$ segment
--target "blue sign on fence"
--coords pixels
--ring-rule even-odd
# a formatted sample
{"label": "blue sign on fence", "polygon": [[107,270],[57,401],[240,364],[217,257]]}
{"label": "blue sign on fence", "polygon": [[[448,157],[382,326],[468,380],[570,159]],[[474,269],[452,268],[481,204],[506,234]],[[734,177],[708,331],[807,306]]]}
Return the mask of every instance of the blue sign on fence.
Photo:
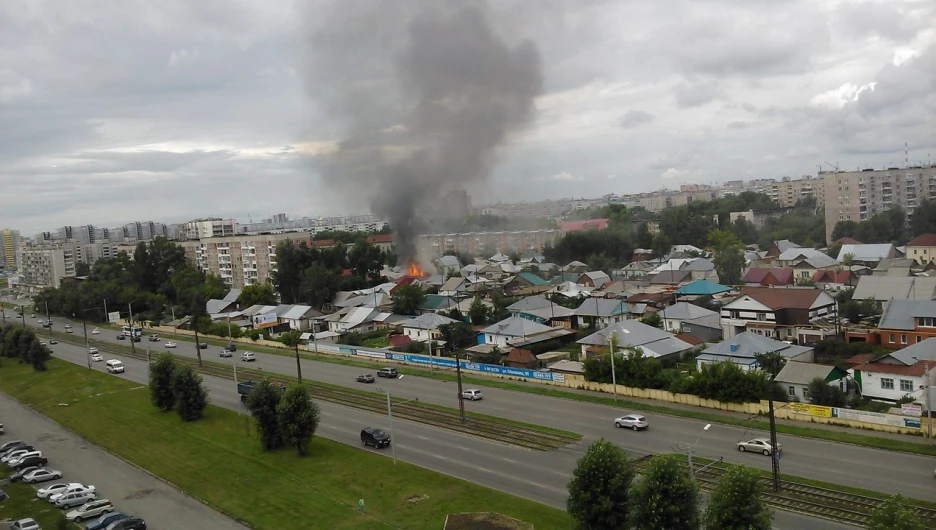
{"label": "blue sign on fence", "polygon": [[[560,382],[564,382],[564,374],[550,372],[516,368],[462,361],[460,363],[463,370],[480,372],[515,377]],[[428,356],[407,354],[389,353],[386,357],[391,360],[429,366],[430,361]],[[440,358],[432,358],[432,365],[447,368],[455,368],[455,360]]]}

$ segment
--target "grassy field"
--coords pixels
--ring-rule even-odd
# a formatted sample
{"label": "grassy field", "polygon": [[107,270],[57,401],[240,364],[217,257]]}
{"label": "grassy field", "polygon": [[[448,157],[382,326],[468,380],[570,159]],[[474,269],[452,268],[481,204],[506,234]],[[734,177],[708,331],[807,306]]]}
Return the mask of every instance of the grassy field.
{"label": "grassy field", "polygon": [[[64,512],[47,501],[37,497],[35,487],[21,483],[8,483],[2,485],[2,490],[8,494],[10,498],[0,503],[0,520],[16,520],[24,518],[32,518],[38,522],[41,528],[53,530]],[[0,476],[8,476],[9,470],[5,468]],[[68,524],[69,528],[78,528],[73,524]]]}
{"label": "grassy field", "polygon": [[[300,458],[292,451],[262,452],[246,416],[211,405],[204,419],[191,424],[182,424],[174,413],[161,413],[150,406],[147,388],[98,372],[91,372],[66,362],[52,359],[47,373],[36,373],[27,367],[6,361],[0,369],[0,389],[97,444],[163,478],[223,512],[256,528],[307,529],[313,520],[315,528],[346,529],[400,528],[439,529],[449,513],[493,510],[533,524],[537,530],[568,528],[569,518],[566,512],[401,462],[394,469],[392,460],[316,436],[310,447],[310,456]],[[364,497],[367,515],[359,514],[356,503]]]}

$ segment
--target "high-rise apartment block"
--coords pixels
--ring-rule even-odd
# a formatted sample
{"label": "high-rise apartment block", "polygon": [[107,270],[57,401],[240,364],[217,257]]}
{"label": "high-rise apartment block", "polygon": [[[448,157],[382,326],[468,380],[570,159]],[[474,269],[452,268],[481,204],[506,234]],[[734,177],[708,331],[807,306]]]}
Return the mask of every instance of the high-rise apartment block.
{"label": "high-rise apartment block", "polygon": [[561,234],[559,229],[542,229],[540,230],[492,232],[459,233],[443,234],[419,235],[417,241],[417,249],[420,255],[430,258],[436,258],[441,256],[447,251],[453,251],[473,254],[486,258],[496,253],[502,253],[506,254],[514,251],[521,253],[532,250],[541,251],[548,244],[554,244]]}
{"label": "high-rise apartment block", "polygon": [[18,270],[21,266],[21,239],[19,231],[10,229],[2,229],[0,232],[0,268],[4,268],[7,270]]}
{"label": "high-rise apartment block", "polygon": [[184,236],[184,240],[198,240],[219,237],[226,237],[235,235],[238,231],[238,226],[237,221],[233,219],[208,218],[206,219],[197,219],[185,223]]}
{"label": "high-rise apartment block", "polygon": [[841,221],[864,221],[879,213],[885,212],[895,207],[903,208],[909,215],[924,200],[936,200],[936,165],[901,168],[891,168],[882,170],[840,171],[820,172],[823,181],[825,213],[826,235],[827,243],[832,243],[832,234],[836,224]]}
{"label": "high-rise apartment block", "polygon": [[823,205],[825,193],[823,179],[810,176],[803,176],[802,178],[793,180],[788,177],[784,177],[780,182],[776,182],[765,188],[765,193],[777,202],[782,208],[793,207],[800,201],[812,197],[816,199],[816,205]]}
{"label": "high-rise apartment block", "polygon": [[191,265],[208,274],[219,276],[232,288],[242,288],[247,285],[271,281],[271,274],[276,268],[276,246],[285,241],[290,241],[297,244],[301,241],[310,242],[309,232],[292,232],[288,233],[252,235],[239,235],[227,237],[216,237],[190,241],[183,241],[178,244],[184,249],[186,258]]}

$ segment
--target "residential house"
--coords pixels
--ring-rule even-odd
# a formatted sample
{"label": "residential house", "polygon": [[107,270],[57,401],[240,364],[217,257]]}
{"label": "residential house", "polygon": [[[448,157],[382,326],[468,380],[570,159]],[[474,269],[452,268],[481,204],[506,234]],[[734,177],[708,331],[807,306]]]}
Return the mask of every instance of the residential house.
{"label": "residential house", "polygon": [[511,294],[522,289],[537,288],[533,291],[539,292],[543,292],[550,289],[550,284],[542,278],[530,272],[522,272],[507,279],[503,286],[504,293]]}
{"label": "residential house", "polygon": [[510,367],[525,369],[535,369],[539,368],[539,362],[536,356],[532,352],[531,350],[520,348],[512,348],[506,357],[505,364]]}
{"label": "residential house", "polygon": [[650,280],[650,285],[677,285],[687,283],[692,281],[692,272],[688,270],[664,270],[664,271],[654,274]]}
{"label": "residential house", "polygon": [[699,248],[692,245],[687,245],[683,244],[681,245],[676,245],[672,247],[671,253],[676,254],[693,257],[706,255],[705,250]]}
{"label": "residential house", "polygon": [[440,315],[433,313],[426,313],[414,318],[413,318],[402,324],[403,333],[412,340],[422,342],[427,342],[430,340],[440,340],[441,334],[439,328],[443,325],[457,322],[456,320]]}
{"label": "residential house", "polygon": [[545,258],[542,254],[536,251],[526,251],[521,256],[520,263],[525,264],[541,264],[545,262]]}
{"label": "residential house", "polygon": [[375,330],[377,326],[375,320],[382,312],[372,307],[347,307],[327,316],[323,319],[326,323],[330,332],[343,334],[352,332],[361,333]]}
{"label": "residential house", "polygon": [[883,259],[898,257],[896,249],[893,244],[843,244],[840,249],[837,261],[844,263],[846,255],[851,255],[851,264],[862,265],[873,268]]}
{"label": "residential house", "polygon": [[811,279],[815,286],[834,293],[850,287],[854,284],[851,271],[847,270],[833,269],[824,269],[822,270],[817,270],[813,275]]}
{"label": "residential house", "polygon": [[443,255],[438,260],[438,270],[440,274],[446,277],[454,274],[458,274],[461,268],[461,266],[456,256],[448,255]]}
{"label": "residential house", "polygon": [[888,258],[880,261],[870,274],[877,276],[887,276],[902,277],[911,276],[913,272],[913,268],[918,265],[914,260],[907,258]]}
{"label": "residential house", "polygon": [[578,325],[581,327],[588,324],[592,329],[603,328],[624,320],[628,317],[629,311],[628,303],[624,300],[618,299],[608,299],[595,297],[591,297],[583,301],[578,308],[574,309],[574,313],[578,318]]}
{"label": "residential house", "polygon": [[665,308],[658,313],[662,318],[664,330],[677,334],[682,333],[684,323],[694,323],[711,328],[715,328],[721,331],[719,313],[687,302],[678,302],[675,304]]}
{"label": "residential house", "polygon": [[782,268],[793,268],[794,283],[809,282],[816,271],[841,267],[840,263],[819,250],[807,248],[794,248],[784,252],[776,259]]}
{"label": "residential house", "polygon": [[519,301],[507,307],[511,315],[554,327],[561,327],[569,329],[572,327],[572,321],[575,311],[555,303],[541,296],[530,296]]}
{"label": "residential house", "polygon": [[745,274],[742,280],[747,286],[788,286],[794,284],[794,272],[792,268],[756,267],[751,267]]}
{"label": "residential house", "polygon": [[777,258],[784,252],[790,249],[797,248],[801,248],[800,245],[788,240],[780,240],[776,241],[772,241],[768,248],[764,257],[769,258]]}
{"label": "residential house", "polygon": [[441,294],[427,294],[424,301],[418,309],[419,313],[435,313],[441,311],[448,311],[456,307],[458,303],[453,297],[440,295]]}
{"label": "residential house", "polygon": [[718,282],[718,278],[714,263],[708,259],[702,258],[697,258],[687,263],[679,270],[691,272],[691,280],[709,280],[714,282]]}
{"label": "residential house", "polygon": [[674,293],[679,296],[712,296],[731,291],[731,288],[706,279],[700,279],[692,282],[679,288]]}
{"label": "residential house", "polygon": [[[853,370],[855,380],[859,387],[862,397],[893,402],[898,401],[908,395],[922,401],[924,396],[923,390],[933,385],[934,376],[932,372],[936,371],[936,338],[929,338],[921,342],[893,352],[863,364],[856,366]],[[925,377],[927,365],[931,368],[928,382]]]}
{"label": "residential house", "polygon": [[493,263],[499,264],[501,263],[510,262],[510,258],[506,255],[499,252],[487,259],[488,262]]}
{"label": "residential house", "polygon": [[785,391],[790,401],[809,402],[808,386],[814,379],[818,378],[828,385],[839,387],[844,393],[847,389],[846,381],[849,373],[834,366],[824,365],[790,360],[786,362],[783,368],[774,379]]}
{"label": "residential house", "polygon": [[814,358],[813,347],[793,345],[751,332],[742,332],[707,348],[696,358],[697,369],[701,370],[703,365],[722,362],[731,362],[736,364],[746,371],[760,368],[755,356],[774,352],[778,353],[789,361],[813,362]]}
{"label": "residential house", "polygon": [[589,270],[588,265],[579,261],[573,261],[562,267],[560,267],[560,272],[565,274],[576,275],[581,275]]}
{"label": "residential house", "polygon": [[312,322],[314,318],[322,316],[322,312],[310,306],[309,305],[282,305],[277,307],[276,312],[278,319],[281,324],[287,324],[291,330],[304,331],[312,328]]}
{"label": "residential house", "polygon": [[241,312],[241,316],[246,320],[249,321],[251,326],[255,329],[262,329],[274,327],[279,323],[275,311],[277,306],[257,305],[249,307]]}
{"label": "residential house", "polygon": [[[878,325],[879,341],[883,346],[894,348],[905,348],[909,345],[918,344],[936,336],[936,300],[902,300],[894,299],[886,302]],[[936,345],[936,342],[931,342],[930,345]]]}
{"label": "residential house", "polygon": [[936,259],[936,234],[922,234],[906,244],[906,257],[913,260],[920,265],[925,265]]}
{"label": "residential house", "polygon": [[459,276],[451,276],[439,289],[438,294],[442,296],[451,297],[456,297],[462,294],[466,290],[470,283],[466,278]]}
{"label": "residential house", "polygon": [[888,276],[864,275],[859,278],[852,297],[855,300],[865,300],[870,298],[875,300],[881,308],[888,300],[910,300],[927,301],[936,299],[936,277],[912,276],[894,277]]}
{"label": "residential house", "polygon": [[581,358],[585,359],[593,355],[608,352],[610,338],[614,336],[618,349],[640,346],[645,356],[663,359],[670,358],[680,358],[693,349],[693,345],[677,338],[673,334],[652,326],[647,325],[635,320],[624,320],[602,329],[576,342],[581,345],[582,351]]}
{"label": "residential house", "polygon": [[674,304],[677,296],[670,292],[646,292],[644,293],[638,293],[628,297],[626,301],[630,304],[634,305],[641,304],[658,309],[662,309],[667,306]]}
{"label": "residential house", "polygon": [[480,331],[483,338],[483,343],[495,345],[503,351],[507,351],[518,339],[522,341],[542,335],[547,335],[557,329],[523,318],[511,316]]}
{"label": "residential house", "polygon": [[580,361],[575,361],[564,359],[552,363],[547,366],[547,370],[551,372],[561,373],[571,375],[584,376],[584,363]]}
{"label": "residential house", "polygon": [[206,302],[206,311],[214,320],[214,315],[224,315],[231,312],[236,311],[237,307],[236,301],[230,301],[219,299],[211,299]]}
{"label": "residential house", "polygon": [[611,279],[604,271],[590,271],[582,274],[575,282],[586,287],[597,288],[601,288],[606,283],[611,281]]}
{"label": "residential house", "polygon": [[740,297],[721,307],[721,325],[726,339],[744,332],[751,332],[779,340],[794,341],[800,344],[812,343],[834,335],[834,328],[829,326],[820,326],[815,323],[817,319],[837,315],[837,305],[835,299],[823,290],[814,288],[781,288],[745,287],[740,292]]}

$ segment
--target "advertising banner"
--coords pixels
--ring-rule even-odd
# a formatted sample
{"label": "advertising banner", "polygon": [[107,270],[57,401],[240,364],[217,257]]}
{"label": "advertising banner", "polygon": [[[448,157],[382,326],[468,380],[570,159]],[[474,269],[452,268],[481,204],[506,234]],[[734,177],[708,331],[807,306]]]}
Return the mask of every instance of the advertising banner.
{"label": "advertising banner", "polygon": [[828,418],[833,417],[832,408],[824,406],[792,402],[788,404],[788,408],[792,411],[800,414],[804,414],[812,416]]}
{"label": "advertising banner", "polygon": [[256,329],[262,329],[275,326],[278,322],[277,315],[273,312],[253,316],[252,319],[253,327]]}
{"label": "advertising banner", "polygon": [[832,417],[847,420],[878,424],[906,428],[921,429],[921,421],[916,418],[910,418],[898,415],[840,408],[832,408]]}
{"label": "advertising banner", "polygon": [[909,416],[921,417],[923,410],[920,404],[902,404],[902,414]]}
{"label": "advertising banner", "polygon": [[116,324],[119,322],[120,318],[120,312],[118,311],[116,312],[109,312],[108,315],[108,322],[111,324]]}

